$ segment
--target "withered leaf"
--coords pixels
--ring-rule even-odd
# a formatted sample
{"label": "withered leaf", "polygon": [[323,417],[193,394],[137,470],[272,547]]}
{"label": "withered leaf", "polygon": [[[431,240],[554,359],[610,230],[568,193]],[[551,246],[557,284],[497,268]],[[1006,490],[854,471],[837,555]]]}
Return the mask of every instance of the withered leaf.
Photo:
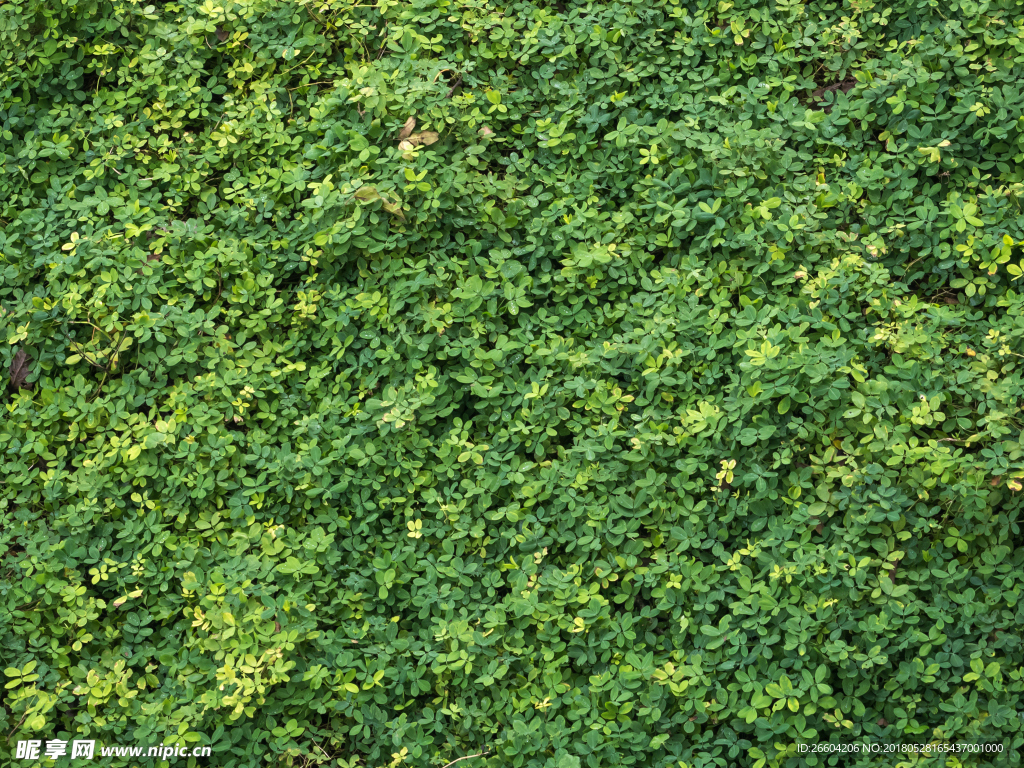
{"label": "withered leaf", "polygon": [[369,202],[381,198],[375,187],[369,186],[362,186],[354,194],[355,198],[360,200]]}
{"label": "withered leaf", "polygon": [[410,136],[415,128],[416,124],[416,121],[414,117],[410,116],[405,122],[398,136],[398,140],[404,140]]}
{"label": "withered leaf", "polygon": [[24,349],[19,348],[13,358],[9,369],[10,383],[10,387],[16,391],[24,387],[27,378],[29,373],[29,358]]}
{"label": "withered leaf", "polygon": [[229,32],[225,30],[224,31],[221,27],[217,27],[215,33],[219,41],[224,42],[229,36]]}
{"label": "withered leaf", "polygon": [[407,141],[414,146],[422,145],[427,146],[432,144],[438,141],[439,135],[437,132],[429,131],[418,133],[408,137]]}
{"label": "withered leaf", "polygon": [[364,202],[371,202],[375,200],[381,200],[383,208],[391,213],[395,214],[404,219],[404,214],[399,204],[390,202],[381,196],[375,187],[371,186],[362,186],[354,194],[355,198]]}
{"label": "withered leaf", "polygon": [[389,212],[395,215],[404,220],[405,218],[404,213],[399,205],[385,201],[382,203],[382,207]]}

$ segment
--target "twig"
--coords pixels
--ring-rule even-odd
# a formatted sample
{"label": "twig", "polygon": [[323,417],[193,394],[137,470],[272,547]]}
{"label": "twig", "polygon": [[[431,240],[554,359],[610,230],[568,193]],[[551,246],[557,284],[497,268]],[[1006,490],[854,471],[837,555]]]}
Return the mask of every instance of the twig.
{"label": "twig", "polygon": [[377,55],[374,60],[375,61],[380,59],[383,54],[385,48],[388,41],[387,30],[389,22],[385,21],[385,26],[381,33],[385,38],[383,43],[382,43]]}
{"label": "twig", "polygon": [[102,378],[99,384],[99,387],[93,397],[89,402],[93,402],[101,391],[107,377],[109,371],[105,370]]}
{"label": "twig", "polygon": [[924,257],[918,257],[918,258],[912,261],[905,269],[904,277],[908,274],[911,267],[923,258]]}
{"label": "twig", "polygon": [[16,726],[12,730],[8,736],[8,740],[14,734],[24,721],[28,713],[28,709]]}
{"label": "twig", "polygon": [[283,76],[303,65],[314,55],[315,51],[298,64],[281,73],[280,77]]}
{"label": "twig", "polygon": [[121,350],[121,343],[128,330],[126,327],[119,336],[115,346],[115,352],[107,358],[107,365],[105,369],[104,375],[100,383],[96,392],[89,402],[93,402],[100,393],[110,371],[111,362],[116,365],[115,358],[118,356]]}
{"label": "twig", "polygon": [[461,85],[463,78],[464,77],[460,74],[455,83],[451,86],[446,95],[446,98],[451,98],[457,88]]}
{"label": "twig", "polygon": [[104,368],[84,353],[84,347],[72,341],[65,330],[61,329],[69,343],[69,346],[79,346],[80,350],[71,350],[77,354],[78,354],[88,362],[98,368]]}
{"label": "twig", "polygon": [[314,741],[314,745],[321,751],[328,760],[331,759],[327,752],[317,743]]}
{"label": "twig", "polygon": [[455,760],[449,763],[441,768],[449,768],[459,762],[464,760],[486,755],[491,754],[490,750],[476,754],[462,757]]}
{"label": "twig", "polygon": [[302,84],[291,88],[286,88],[287,91],[295,90],[299,88],[308,87],[315,85],[324,84],[333,84],[334,80],[330,81],[320,81],[309,83]]}

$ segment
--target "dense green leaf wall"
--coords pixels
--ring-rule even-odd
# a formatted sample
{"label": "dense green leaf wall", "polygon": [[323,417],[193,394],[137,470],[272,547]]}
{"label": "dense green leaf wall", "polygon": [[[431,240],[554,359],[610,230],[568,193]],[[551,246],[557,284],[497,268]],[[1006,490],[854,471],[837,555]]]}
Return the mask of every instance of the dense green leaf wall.
{"label": "dense green leaf wall", "polygon": [[[472,754],[459,768],[551,768],[866,765],[1016,765],[1024,736],[1024,552],[1021,528],[1024,185],[1024,6],[1020,1],[924,0],[821,2],[372,2],[10,0],[0,3],[0,337],[0,668],[5,668],[0,763],[11,763],[18,739],[94,739],[104,744],[212,743],[211,766],[439,767]],[[801,752],[821,744],[996,745],[1003,754],[901,755]]]}

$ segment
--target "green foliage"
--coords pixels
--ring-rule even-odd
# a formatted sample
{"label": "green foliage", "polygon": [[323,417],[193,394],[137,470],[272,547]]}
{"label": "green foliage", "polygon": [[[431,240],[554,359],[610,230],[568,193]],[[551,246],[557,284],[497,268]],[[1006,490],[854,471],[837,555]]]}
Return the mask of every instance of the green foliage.
{"label": "green foliage", "polygon": [[0,310],[4,394],[0,441],[0,667],[5,668],[0,759],[11,759],[16,738],[94,738],[103,743],[212,743],[216,765],[444,766],[542,768],[895,765],[895,755],[805,754],[800,743],[999,744],[1004,753],[907,758],[906,765],[1017,765],[1024,706],[1021,501],[1024,230],[1024,15],[1019,1],[708,2],[344,2],[11,0],[0,5]]}

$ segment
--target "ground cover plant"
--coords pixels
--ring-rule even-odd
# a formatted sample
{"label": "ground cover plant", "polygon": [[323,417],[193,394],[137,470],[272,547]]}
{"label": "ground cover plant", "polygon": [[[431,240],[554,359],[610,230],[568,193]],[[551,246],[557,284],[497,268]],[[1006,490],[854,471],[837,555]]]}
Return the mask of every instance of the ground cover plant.
{"label": "ground cover plant", "polygon": [[[525,2],[8,0],[0,4],[0,669],[0,763],[15,764],[19,739],[212,745],[206,765],[383,767],[538,768],[1018,764],[1024,706],[1021,497],[1024,228],[1024,6],[1013,1]],[[813,745],[976,746],[981,752],[808,752]],[[109,766],[158,765],[152,760],[111,757]]]}

